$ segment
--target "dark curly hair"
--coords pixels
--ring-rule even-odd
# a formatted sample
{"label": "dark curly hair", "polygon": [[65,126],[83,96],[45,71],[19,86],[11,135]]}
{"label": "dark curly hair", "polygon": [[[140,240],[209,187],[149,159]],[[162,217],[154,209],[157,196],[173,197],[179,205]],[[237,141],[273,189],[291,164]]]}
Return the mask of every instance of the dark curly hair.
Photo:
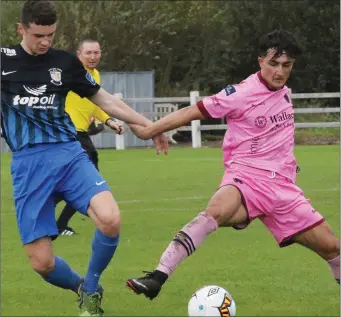
{"label": "dark curly hair", "polygon": [[275,51],[274,59],[280,56],[285,52],[289,57],[295,58],[301,54],[301,49],[298,44],[294,36],[290,32],[283,30],[275,30],[267,34],[262,37],[259,42],[259,56],[262,57],[266,56],[269,50],[274,49]]}
{"label": "dark curly hair", "polygon": [[21,23],[28,28],[30,23],[34,23],[38,25],[53,25],[57,20],[57,14],[55,5],[53,1],[43,0],[27,0],[24,4],[21,13]]}

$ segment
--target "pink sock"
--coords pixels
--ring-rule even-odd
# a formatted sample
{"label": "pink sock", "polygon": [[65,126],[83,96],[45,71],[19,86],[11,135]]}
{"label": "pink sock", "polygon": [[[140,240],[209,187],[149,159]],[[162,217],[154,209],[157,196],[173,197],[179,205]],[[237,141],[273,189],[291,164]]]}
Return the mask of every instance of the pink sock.
{"label": "pink sock", "polygon": [[340,280],[340,256],[337,257],[331,260],[327,261],[330,266],[332,272],[335,279]]}
{"label": "pink sock", "polygon": [[178,265],[188,256],[192,254],[201,244],[209,234],[217,229],[218,225],[215,219],[209,215],[204,212],[202,212],[189,223],[180,231],[176,235],[163,254],[158,265],[157,270],[161,271],[169,275],[173,272]]}

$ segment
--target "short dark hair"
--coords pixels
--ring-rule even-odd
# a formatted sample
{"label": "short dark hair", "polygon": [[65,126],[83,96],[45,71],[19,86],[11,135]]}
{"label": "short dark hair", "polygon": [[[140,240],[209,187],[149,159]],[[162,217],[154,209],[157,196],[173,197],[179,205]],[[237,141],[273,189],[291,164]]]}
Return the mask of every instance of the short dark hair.
{"label": "short dark hair", "polygon": [[53,25],[57,20],[57,14],[55,5],[53,1],[45,0],[26,0],[23,6],[21,13],[21,22],[24,26],[28,27],[30,23],[34,23],[38,25]]}
{"label": "short dark hair", "polygon": [[262,37],[259,42],[259,56],[263,57],[267,55],[268,51],[271,49],[275,49],[275,53],[274,58],[281,56],[285,52],[289,56],[293,58],[301,54],[301,49],[298,44],[294,36],[290,32],[283,30],[275,30],[267,34]]}
{"label": "short dark hair", "polygon": [[84,39],[79,42],[78,46],[78,50],[82,50],[81,49],[83,45],[83,44],[88,43],[98,43],[99,45],[99,41],[88,38],[86,39]]}

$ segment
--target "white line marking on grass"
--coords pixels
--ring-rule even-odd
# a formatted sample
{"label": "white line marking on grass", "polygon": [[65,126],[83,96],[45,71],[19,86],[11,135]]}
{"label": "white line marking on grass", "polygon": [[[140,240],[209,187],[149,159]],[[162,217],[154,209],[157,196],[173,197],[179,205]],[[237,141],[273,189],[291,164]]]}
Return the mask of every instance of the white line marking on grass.
{"label": "white line marking on grass", "polygon": [[195,196],[191,196],[193,197],[182,197],[166,198],[154,200],[128,200],[118,201],[118,204],[125,204],[138,203],[157,202],[174,201],[193,200],[198,200],[207,199],[207,197]]}
{"label": "white line marking on grass", "polygon": [[336,191],[340,191],[340,188],[338,188],[334,187],[336,188],[322,189],[309,189],[303,191],[305,192],[321,192]]}
{"label": "white line marking on grass", "polygon": [[[185,197],[177,197],[167,198],[152,200],[126,200],[118,201],[119,204],[126,204],[141,203],[156,202],[175,201],[194,200],[200,200],[207,199],[207,200],[211,197],[207,196],[187,196]],[[305,193],[312,192],[322,192],[337,191],[341,190],[338,188],[330,188],[328,189],[310,189],[304,190]]]}
{"label": "white line marking on grass", "polygon": [[[186,196],[184,197],[177,197],[167,198],[152,200],[126,200],[118,201],[119,206],[120,205],[126,204],[147,203],[153,203],[171,201],[175,201],[196,200],[209,200],[210,196]],[[310,189],[304,190],[304,193],[315,192],[328,192],[339,191],[340,189],[341,188],[333,187],[335,188],[323,189]],[[5,215],[10,214],[15,215],[15,211],[11,211],[9,212],[3,212],[0,214]],[[171,210],[177,211],[181,211],[181,209],[177,208],[168,208]],[[159,209],[155,208],[155,210],[161,210],[159,207]],[[154,210],[149,209],[148,208],[148,211],[152,211]],[[186,209],[182,209],[184,210],[188,210],[187,207]],[[147,209],[142,209],[146,211],[147,211]]]}
{"label": "white line marking on grass", "polygon": [[[222,162],[222,158],[210,157],[196,157],[192,158],[172,158],[172,161],[180,162],[184,162],[184,161],[188,162],[193,161],[203,161],[212,162],[210,161],[218,162],[216,161]],[[144,159],[143,162],[167,162],[168,165],[169,161],[166,160],[168,159],[159,159],[155,158],[157,159]]]}
{"label": "white line marking on grass", "polygon": [[138,208],[133,210],[129,209],[131,210],[122,209],[121,212],[125,213],[126,212],[178,212],[189,211],[193,211],[193,208],[192,210],[189,208],[172,208],[174,207],[166,208],[159,208],[155,207],[157,208],[141,208],[143,209]]}

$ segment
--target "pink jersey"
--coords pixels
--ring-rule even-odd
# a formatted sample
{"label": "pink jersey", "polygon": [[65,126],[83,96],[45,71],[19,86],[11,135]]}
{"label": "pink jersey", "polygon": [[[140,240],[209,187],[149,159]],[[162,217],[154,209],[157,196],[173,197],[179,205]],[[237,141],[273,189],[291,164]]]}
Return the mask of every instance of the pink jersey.
{"label": "pink jersey", "polygon": [[245,165],[278,173],[286,177],[295,182],[296,176],[296,161],[293,153],[294,141],[294,112],[289,93],[289,88],[285,86],[281,89],[276,91],[269,89],[258,72],[250,76],[239,84],[227,86],[224,90],[215,95],[207,97],[197,103],[198,106],[203,115],[208,118],[225,118],[226,120],[228,129],[224,137],[223,147],[224,159],[225,166],[230,162],[234,162]]}

